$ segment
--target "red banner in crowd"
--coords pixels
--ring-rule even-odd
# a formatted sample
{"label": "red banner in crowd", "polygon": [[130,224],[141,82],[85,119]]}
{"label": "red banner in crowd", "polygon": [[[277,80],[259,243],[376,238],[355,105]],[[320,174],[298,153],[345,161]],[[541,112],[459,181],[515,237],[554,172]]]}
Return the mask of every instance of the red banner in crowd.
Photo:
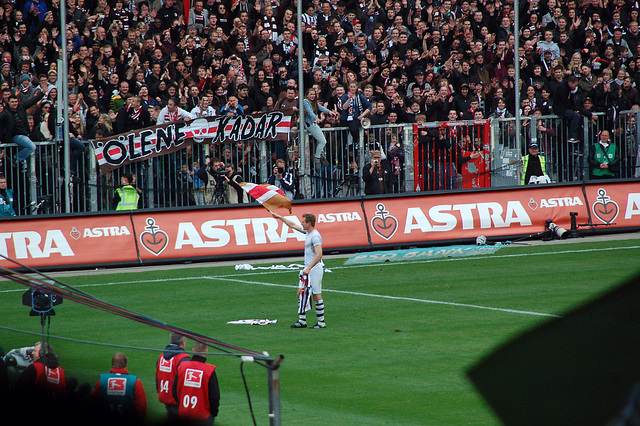
{"label": "red banner in crowd", "polygon": [[100,169],[102,173],[112,170],[130,163],[144,160],[183,149],[194,143],[224,143],[242,141],[254,139],[263,140],[287,140],[289,136],[291,123],[291,116],[278,111],[253,115],[243,115],[208,117],[187,121],[176,121],[133,131],[96,140],[92,142]]}
{"label": "red banner in crowd", "polygon": [[[571,214],[575,212],[578,230],[594,229],[601,232],[608,229],[640,228],[640,191],[636,182],[613,184],[591,184],[584,186],[551,186],[539,185],[509,190],[435,195],[425,194],[391,198],[293,204],[293,214],[285,216],[298,222],[302,214],[309,211],[315,214],[325,250],[354,250],[388,246],[416,245],[476,238],[480,234],[490,237],[526,236],[543,232],[548,219],[567,230],[571,229]],[[176,211],[151,210],[97,215],[69,215],[62,217],[8,219],[0,221],[0,253],[32,267],[45,269],[54,267],[120,264],[150,264],[160,261],[212,260],[263,254],[267,256],[280,253],[303,252],[304,235],[285,226],[259,204],[249,207],[230,206]],[[2,266],[15,267],[10,261],[1,260]]]}

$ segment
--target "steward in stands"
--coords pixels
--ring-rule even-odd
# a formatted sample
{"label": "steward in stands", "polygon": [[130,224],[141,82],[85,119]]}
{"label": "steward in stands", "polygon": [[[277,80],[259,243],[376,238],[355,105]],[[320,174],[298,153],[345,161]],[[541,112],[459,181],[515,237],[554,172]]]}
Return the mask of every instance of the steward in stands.
{"label": "steward in stands", "polygon": [[141,207],[141,199],[137,189],[133,185],[133,176],[129,173],[124,173],[121,178],[121,183],[122,187],[116,189],[114,197],[112,201],[112,206],[117,210],[134,210]]}

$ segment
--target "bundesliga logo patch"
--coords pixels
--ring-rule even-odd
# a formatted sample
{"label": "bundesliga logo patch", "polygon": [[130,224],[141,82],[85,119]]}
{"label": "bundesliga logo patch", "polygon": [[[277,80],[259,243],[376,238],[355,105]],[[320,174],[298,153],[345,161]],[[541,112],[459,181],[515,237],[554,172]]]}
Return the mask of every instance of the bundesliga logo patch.
{"label": "bundesliga logo patch", "polygon": [[194,369],[187,369],[185,374],[184,385],[185,387],[189,387],[200,388],[202,383],[203,371]]}
{"label": "bundesliga logo patch", "polygon": [[160,362],[159,369],[160,371],[165,372],[171,373],[172,371],[172,364],[173,358],[169,360],[167,360],[163,357],[162,357]]}
{"label": "bundesliga logo patch", "polygon": [[120,377],[117,377],[108,379],[108,385],[107,394],[110,395],[119,395],[117,396],[125,395],[126,385],[127,379]]}
{"label": "bundesliga logo patch", "polygon": [[54,384],[59,384],[60,382],[60,373],[58,369],[49,369],[47,368],[46,374],[46,378],[47,382]]}

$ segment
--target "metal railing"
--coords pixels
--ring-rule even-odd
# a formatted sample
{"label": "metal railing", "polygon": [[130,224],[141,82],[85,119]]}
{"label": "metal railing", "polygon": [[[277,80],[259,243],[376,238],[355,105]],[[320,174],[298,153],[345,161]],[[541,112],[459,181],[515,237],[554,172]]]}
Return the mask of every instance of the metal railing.
{"label": "metal railing", "polygon": [[[622,111],[614,118],[603,113],[596,114],[594,123],[584,117],[581,130],[582,140],[580,144],[568,144],[567,126],[563,119],[555,115],[523,117],[520,136],[516,135],[515,118],[460,122],[431,122],[415,126],[411,124],[379,125],[359,129],[359,141],[354,141],[347,128],[335,127],[322,129],[328,141],[318,168],[312,161],[300,162],[300,150],[305,149],[303,158],[311,159],[317,142],[306,133],[302,145],[293,131],[290,143],[257,141],[220,145],[195,144],[183,150],[139,162],[102,174],[97,166],[91,145],[87,141],[84,156],[72,166],[71,181],[65,186],[62,141],[36,142],[36,150],[27,161],[27,170],[23,171],[11,164],[20,147],[14,144],[3,144],[0,171],[8,180],[8,187],[14,191],[14,209],[18,215],[64,213],[65,191],[69,191],[72,212],[94,212],[111,210],[114,191],[119,186],[121,174],[130,173],[135,177],[145,208],[164,208],[194,206],[203,203],[197,194],[202,184],[193,172],[197,166],[203,166],[206,155],[217,157],[227,164],[233,164],[242,181],[265,183],[279,157],[285,159],[288,169],[295,174],[298,198],[317,199],[364,196],[362,170],[369,161],[372,149],[381,150],[391,164],[393,193],[420,191],[442,191],[481,187],[506,187],[520,185],[522,173],[522,158],[527,152],[528,143],[535,141],[540,147],[540,154],[546,156],[547,172],[553,182],[573,182],[591,180],[588,157],[601,129],[611,129],[611,140],[616,143],[621,161],[617,178],[634,179],[640,177],[640,111]],[[464,163],[459,158],[475,151],[482,151],[482,162]]]}

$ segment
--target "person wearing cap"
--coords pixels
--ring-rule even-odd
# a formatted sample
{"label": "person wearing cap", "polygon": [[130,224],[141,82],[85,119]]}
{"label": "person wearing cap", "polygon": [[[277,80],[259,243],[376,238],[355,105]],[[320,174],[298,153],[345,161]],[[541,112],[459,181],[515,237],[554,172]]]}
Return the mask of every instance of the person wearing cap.
{"label": "person wearing cap", "polygon": [[537,183],[540,177],[546,176],[546,162],[545,157],[539,154],[539,145],[535,142],[530,142],[528,149],[528,154],[522,157],[522,164],[521,185]]}
{"label": "person wearing cap", "polygon": [[0,82],[5,82],[9,83],[10,87],[15,85],[14,80],[15,78],[14,73],[11,67],[11,63],[9,62],[2,62],[2,64],[0,67]]}
{"label": "person wearing cap", "polygon": [[35,91],[35,88],[32,83],[32,78],[29,74],[23,73],[20,77],[20,82],[18,87],[16,91],[19,99],[20,103],[22,103],[31,98],[32,98]]}
{"label": "person wearing cap", "polygon": [[407,89],[407,93],[410,97],[413,93],[413,87],[419,87],[421,92],[425,91],[426,82],[425,79],[425,71],[421,68],[417,68],[414,74],[414,80],[408,85]]}

